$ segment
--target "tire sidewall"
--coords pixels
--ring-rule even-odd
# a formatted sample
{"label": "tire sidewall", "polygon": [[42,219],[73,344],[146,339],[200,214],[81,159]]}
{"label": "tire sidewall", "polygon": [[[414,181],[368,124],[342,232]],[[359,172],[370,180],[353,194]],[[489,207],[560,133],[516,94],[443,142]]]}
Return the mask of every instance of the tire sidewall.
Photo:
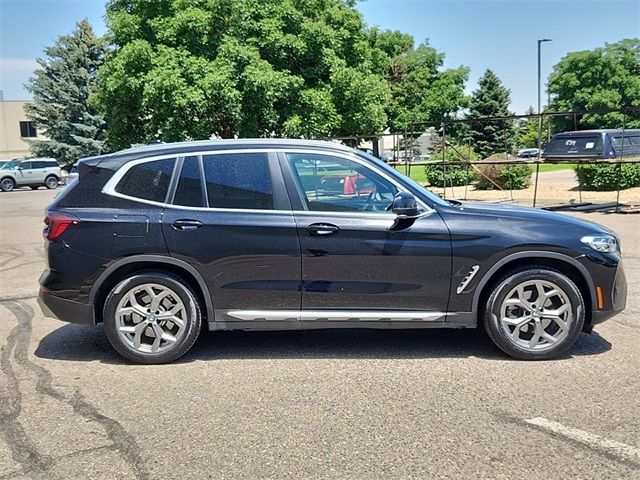
{"label": "tire sidewall", "polygon": [[[5,178],[0,181],[0,189],[4,192],[8,192],[12,191],[15,187],[15,181],[10,178]],[[10,188],[5,188],[5,182],[7,182],[10,181]]]}
{"label": "tire sidewall", "polygon": [[[518,271],[504,277],[499,281],[489,298],[485,314],[484,322],[487,332],[496,345],[507,354],[515,358],[532,360],[537,359],[543,360],[554,358],[561,355],[573,345],[581,332],[584,324],[585,314],[585,306],[583,298],[578,288],[569,278],[557,271],[543,268],[532,268]],[[567,336],[553,347],[539,352],[522,349],[509,340],[499,321],[501,305],[508,293],[519,284],[534,280],[543,280],[552,282],[562,289],[567,296],[571,304],[573,312],[573,319]]]}
{"label": "tire sidewall", "polygon": [[[107,297],[103,311],[103,321],[106,335],[113,348],[124,357],[134,362],[152,364],[168,363],[177,359],[186,353],[196,340],[201,328],[201,316],[199,304],[196,295],[184,282],[174,276],[162,273],[149,272],[136,274],[119,282],[111,291]],[[131,348],[123,341],[117,331],[116,320],[116,312],[118,304],[121,300],[131,289],[147,283],[153,283],[169,287],[181,299],[187,312],[186,330],[180,339],[170,350],[159,353],[142,353]]]}
{"label": "tire sidewall", "polygon": [[[48,189],[53,189],[57,188],[58,184],[58,179],[54,176],[50,176],[45,179],[45,187]],[[54,183],[51,187],[49,184],[49,183],[51,179],[54,179],[55,181],[55,185]]]}

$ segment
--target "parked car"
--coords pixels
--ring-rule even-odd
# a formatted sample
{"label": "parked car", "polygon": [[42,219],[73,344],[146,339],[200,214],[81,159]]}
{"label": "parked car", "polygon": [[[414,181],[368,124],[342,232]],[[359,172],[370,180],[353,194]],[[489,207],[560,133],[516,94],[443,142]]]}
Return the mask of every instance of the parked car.
{"label": "parked car", "polygon": [[76,162],[71,168],[66,178],[66,183],[67,185],[71,184],[71,182],[77,178],[78,178],[78,162]]}
{"label": "parked car", "polygon": [[[101,322],[112,346],[127,359],[145,364],[173,361],[191,349],[203,322],[209,330],[286,330],[334,328],[472,328],[481,323],[498,348],[518,359],[550,359],[567,351],[581,334],[625,308],[626,284],[617,234],[596,224],[551,212],[498,204],[445,201],[367,153],[326,142],[270,139],[193,142],[150,146],[82,160],[78,165],[79,179],[59,194],[47,209],[44,232],[48,265],[40,280],[39,302],[45,315],[91,326]],[[373,189],[364,197],[317,193],[328,166],[342,175],[368,179]]]}
{"label": "parked car", "polygon": [[517,156],[519,158],[526,158],[528,159],[533,158],[537,158],[539,153],[539,149],[537,148],[525,148],[527,149],[522,149],[518,151]]}
{"label": "parked car", "polygon": [[546,159],[602,159],[632,156],[640,156],[640,129],[628,129],[624,130],[590,130],[565,132],[554,135],[542,155]]}
{"label": "parked car", "polygon": [[56,188],[61,177],[61,170],[56,160],[49,158],[33,158],[24,160],[13,160],[4,165],[0,170],[0,189],[4,192],[11,192],[15,187],[28,186],[35,190],[41,186],[45,186],[49,189]]}

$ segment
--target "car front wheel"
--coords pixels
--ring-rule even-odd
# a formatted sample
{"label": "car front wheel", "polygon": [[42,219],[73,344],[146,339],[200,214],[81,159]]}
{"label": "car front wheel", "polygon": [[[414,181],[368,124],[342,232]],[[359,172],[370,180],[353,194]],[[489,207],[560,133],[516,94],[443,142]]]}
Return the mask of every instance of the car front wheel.
{"label": "car front wheel", "polygon": [[10,178],[4,178],[0,183],[0,189],[4,192],[9,192],[13,190],[15,186],[15,182]]}
{"label": "car front wheel", "polygon": [[496,283],[489,297],[484,317],[484,326],[489,336],[499,348],[509,355],[517,359],[542,360],[554,358],[564,353],[574,344],[583,327],[585,315],[585,305],[582,295],[573,281],[559,272],[545,267],[529,267],[509,273]]}
{"label": "car front wheel", "polygon": [[117,284],[107,297],[104,308],[104,325],[106,334],[113,348],[124,357],[137,363],[155,364],[166,363],[176,360],[189,350],[197,338],[201,324],[201,315],[197,295],[178,277],[160,272],[142,272],[126,279]]}

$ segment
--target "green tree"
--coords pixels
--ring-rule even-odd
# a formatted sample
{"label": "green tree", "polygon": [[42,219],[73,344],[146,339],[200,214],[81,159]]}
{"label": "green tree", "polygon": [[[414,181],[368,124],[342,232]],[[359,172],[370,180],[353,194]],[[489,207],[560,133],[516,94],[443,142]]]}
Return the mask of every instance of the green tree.
{"label": "green tree", "polygon": [[[468,118],[473,119],[484,117],[501,117],[511,115],[508,109],[510,102],[510,90],[503,86],[501,81],[493,71],[487,69],[479,80],[479,87],[473,92],[470,101]],[[507,121],[477,121],[470,123],[470,129],[469,133],[474,149],[483,159],[495,153],[509,151],[513,148],[513,126]]]}
{"label": "green tree", "polygon": [[418,122],[438,121],[453,116],[467,105],[468,100],[463,90],[468,76],[469,68],[442,69],[445,56],[426,43],[422,43],[415,49],[412,36],[395,31],[381,31],[373,29],[368,33],[373,49],[373,62],[377,70],[384,74],[390,85],[392,98],[387,108],[390,130],[397,132],[412,130],[412,124]]}
{"label": "green tree", "polygon": [[[538,148],[538,128],[539,122],[537,117],[531,117],[533,118],[523,119],[517,122],[515,126],[518,141],[517,142],[517,149],[530,148]],[[541,141],[542,148],[545,148],[548,143],[549,137],[552,133],[550,130],[550,123],[548,117],[543,117]],[[532,106],[525,113],[532,116],[535,112]]]}
{"label": "green tree", "polygon": [[90,91],[94,84],[98,69],[104,61],[107,50],[106,44],[95,36],[89,23],[86,19],[77,23],[75,30],[69,35],[60,36],[54,45],[45,49],[46,58],[37,60],[40,66],[25,87],[33,94],[34,102],[26,105],[26,116],[37,125],[48,139],[30,141],[30,149],[35,155],[53,157],[65,165],[70,165],[80,157],[98,154],[103,151],[105,134],[103,117],[88,102]]}
{"label": "green tree", "polygon": [[[640,38],[628,39],[599,48],[569,53],[556,64],[549,78],[548,87],[551,96],[550,111],[577,111],[611,109],[617,109],[623,107],[640,107]],[[585,115],[578,118],[578,129],[599,128],[621,128],[623,121],[623,115],[618,113]],[[555,131],[574,130],[573,118],[556,117],[553,121]],[[640,116],[632,115],[625,126],[633,128],[640,127]]]}
{"label": "green tree", "polygon": [[216,0],[110,0],[107,5],[107,24],[114,51],[100,72],[95,97],[108,121],[108,142],[114,149],[158,138],[168,141],[221,137],[285,135],[311,137],[349,135],[381,132],[387,123],[385,107],[391,95],[383,75],[375,72],[375,62],[381,55],[372,48],[362,16],[349,0]]}

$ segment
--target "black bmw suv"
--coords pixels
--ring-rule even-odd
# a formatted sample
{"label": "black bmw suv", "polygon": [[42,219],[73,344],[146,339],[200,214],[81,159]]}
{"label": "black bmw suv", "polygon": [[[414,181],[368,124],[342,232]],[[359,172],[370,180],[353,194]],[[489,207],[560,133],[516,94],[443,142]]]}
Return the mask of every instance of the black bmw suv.
{"label": "black bmw suv", "polygon": [[564,353],[582,332],[620,312],[626,304],[626,283],[616,234],[599,225],[544,211],[502,205],[444,201],[365,152],[326,142],[290,140],[236,140],[161,144],[80,160],[77,179],[46,209],[45,232],[48,266],[40,280],[39,302],[45,314],[71,322],[93,325],[102,322],[110,343],[122,356],[140,363],[168,363],[189,351],[204,324],[211,330],[272,330],[338,328],[473,328],[481,323],[498,347],[518,359],[548,359]]}

